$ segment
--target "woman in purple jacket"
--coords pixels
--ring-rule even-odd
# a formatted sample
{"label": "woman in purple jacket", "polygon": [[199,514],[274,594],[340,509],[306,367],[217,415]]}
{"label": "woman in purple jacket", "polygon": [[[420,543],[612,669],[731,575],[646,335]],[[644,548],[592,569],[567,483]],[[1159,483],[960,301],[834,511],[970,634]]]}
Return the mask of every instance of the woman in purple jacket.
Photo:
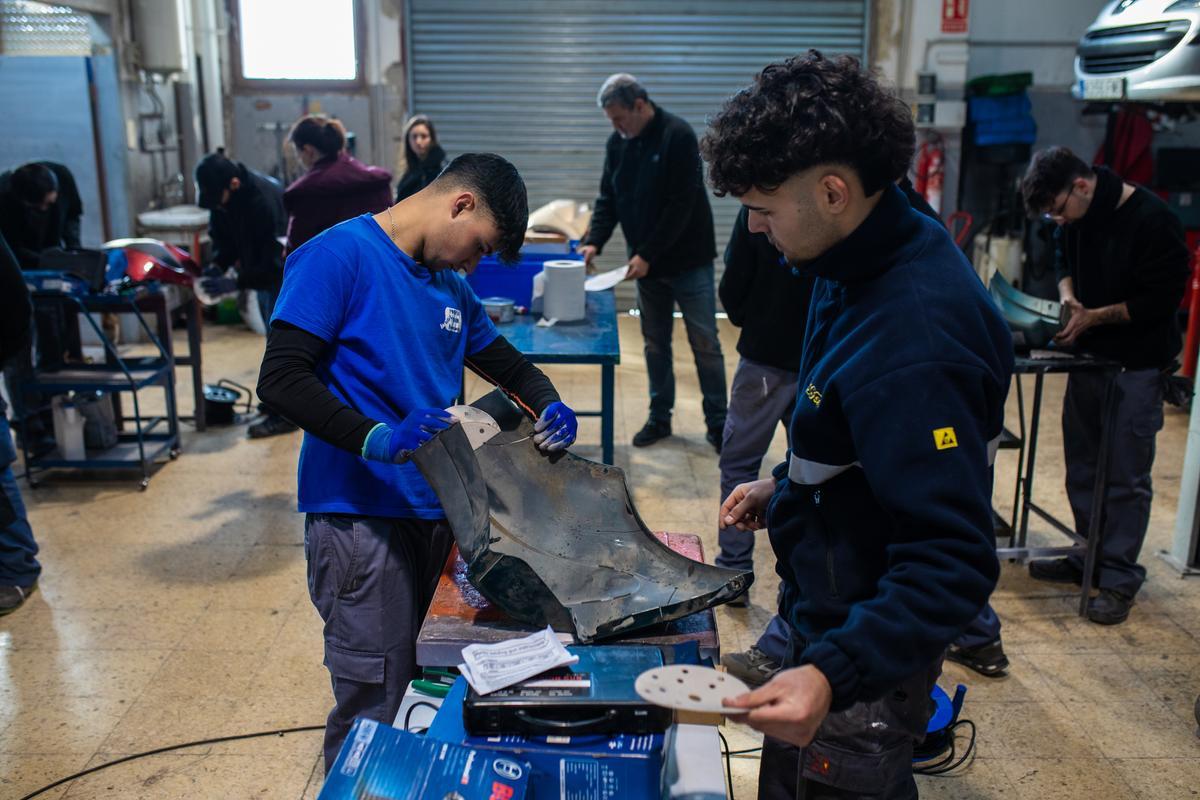
{"label": "woman in purple jacket", "polygon": [[288,215],[287,254],[293,252],[307,241],[328,228],[361,214],[381,212],[391,204],[391,173],[381,168],[363,164],[345,151],[345,129],[339,121],[320,115],[305,115],[293,127],[288,137],[298,159],[307,171],[286,189],[283,196],[284,207]]}

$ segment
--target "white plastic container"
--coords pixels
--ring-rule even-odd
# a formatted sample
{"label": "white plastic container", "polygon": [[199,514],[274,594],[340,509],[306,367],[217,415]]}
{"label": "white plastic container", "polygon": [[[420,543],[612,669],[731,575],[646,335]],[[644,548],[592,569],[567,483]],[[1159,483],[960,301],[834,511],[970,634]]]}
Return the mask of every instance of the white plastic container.
{"label": "white plastic container", "polygon": [[57,396],[52,399],[52,409],[55,437],[60,457],[67,460],[86,460],[86,453],[84,435],[85,421],[76,406],[64,397]]}

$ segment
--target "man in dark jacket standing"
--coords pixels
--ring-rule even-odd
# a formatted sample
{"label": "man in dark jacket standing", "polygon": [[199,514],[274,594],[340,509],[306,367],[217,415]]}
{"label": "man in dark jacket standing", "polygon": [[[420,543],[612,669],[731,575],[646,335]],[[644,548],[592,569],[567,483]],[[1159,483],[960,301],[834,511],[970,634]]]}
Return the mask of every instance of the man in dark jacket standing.
{"label": "man in dark jacket standing", "polygon": [[[0,616],[13,612],[22,604],[35,588],[41,569],[36,557],[38,550],[11,466],[17,457],[7,419],[7,411],[4,401],[0,397]],[[30,347],[32,308],[29,296],[16,258],[0,233],[0,367]]]}
{"label": "man in dark jacket standing", "polygon": [[[237,290],[255,290],[264,325],[268,327],[282,284],[287,223],[282,190],[276,181],[227,158],[222,149],[203,158],[194,171],[198,190],[197,205],[210,211],[209,233],[213,247],[212,262],[202,282],[203,289],[213,295],[227,294]],[[265,418],[249,427],[247,433],[253,439],[295,431],[298,427],[267,408]],[[232,267],[236,267],[236,278],[224,275]]]}
{"label": "man in dark jacket standing", "polygon": [[[1088,618],[1102,625],[1124,622],[1147,573],[1137,562],[1147,530],[1153,496],[1151,480],[1156,435],[1163,425],[1163,382],[1182,346],[1175,316],[1189,277],[1189,256],[1181,223],[1162,200],[1147,190],[1125,182],[1104,166],[1094,170],[1065,147],[1052,147],[1034,156],[1022,185],[1026,208],[1057,222],[1056,242],[1060,300],[1071,316],[1056,341],[1119,362],[1123,369],[1116,378],[1117,405],[1110,460],[1103,538],[1098,563],[1099,595],[1088,601]],[[1102,433],[1106,377],[1097,374],[1078,373],[1069,375],[1063,410],[1063,432],[1067,490],[1078,532],[1088,532],[1096,465]],[[1045,581],[1082,584],[1082,560],[1070,557],[1030,562],[1030,576]]]}
{"label": "man in dark jacket standing", "polygon": [[1014,356],[1007,326],[972,269],[941,225],[914,210],[894,183],[906,172],[915,146],[910,110],[853,57],[827,58],[814,51],[765,68],[752,86],[732,97],[713,121],[702,147],[716,191],[735,195],[749,210],[750,231],[764,232],[792,265],[815,278],[787,460],[766,480],[737,486],[721,508],[721,525],[768,530],[781,577],[780,613],[789,626],[790,641],[783,669],[764,686],[729,702],[730,711],[766,734],[760,770],[759,798],[916,798],[911,758],[932,711],[929,695],[945,649],[982,609],[999,575],[992,528],[990,461],[1002,427]]}
{"label": "man in dark jacket standing", "polygon": [[23,270],[36,268],[41,251],[51,248],[77,249],[81,247],[80,232],[82,204],[74,178],[69,169],[62,164],[47,161],[27,163],[0,176],[0,229]]}
{"label": "man in dark jacket standing", "polygon": [[673,314],[676,303],[681,310],[697,367],[708,441],[719,453],[727,408],[724,363],[716,328],[713,260],[715,244],[712,214],[704,184],[695,133],[687,122],[653,104],[643,86],[631,75],[617,73],[606,80],[599,93],[598,104],[615,128],[608,141],[600,187],[589,229],[578,248],[588,265],[607,243],[619,221],[626,241],[629,270],[627,278],[638,280],[638,302],[650,390],[649,419],[633,439],[634,446],[646,446],[671,435],[671,419],[675,398],[672,352]]}

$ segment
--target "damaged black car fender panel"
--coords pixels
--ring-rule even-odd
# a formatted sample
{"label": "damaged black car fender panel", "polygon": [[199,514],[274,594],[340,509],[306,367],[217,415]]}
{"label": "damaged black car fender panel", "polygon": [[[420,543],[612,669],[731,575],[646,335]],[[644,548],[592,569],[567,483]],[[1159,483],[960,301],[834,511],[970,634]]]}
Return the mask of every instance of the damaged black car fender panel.
{"label": "damaged black car fender panel", "polygon": [[677,619],[728,601],[747,590],[752,574],[696,562],[671,550],[653,535],[636,511],[622,470],[562,452],[548,458],[533,445],[533,424],[498,390],[471,404],[491,416],[501,430],[474,450],[462,424],[450,426],[410,455],[437,494],[468,569],[468,580],[488,599],[518,621],[573,632],[581,643],[587,643]]}

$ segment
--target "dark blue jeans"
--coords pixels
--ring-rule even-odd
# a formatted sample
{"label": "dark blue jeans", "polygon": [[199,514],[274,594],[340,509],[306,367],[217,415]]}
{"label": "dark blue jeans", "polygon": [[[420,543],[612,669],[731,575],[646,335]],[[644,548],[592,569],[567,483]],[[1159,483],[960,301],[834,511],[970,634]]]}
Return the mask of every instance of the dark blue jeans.
{"label": "dark blue jeans", "polygon": [[0,398],[0,585],[28,587],[36,582],[42,569],[36,558],[38,549],[11,466],[16,460],[16,454],[7,418],[7,411],[4,401]]}
{"label": "dark blue jeans", "polygon": [[[1153,495],[1151,473],[1156,451],[1156,435],[1164,425],[1162,373],[1157,369],[1124,371],[1116,377],[1116,419],[1111,435],[1107,496],[1103,519],[1103,536],[1096,566],[1100,588],[1115,590],[1132,597],[1138,593],[1147,572],[1137,561],[1147,532]],[[1096,476],[1096,465],[1104,426],[1103,409],[1107,377],[1089,372],[1069,375],[1062,416],[1067,492],[1079,535],[1086,536],[1091,524],[1091,505]],[[1082,570],[1083,558],[1070,556],[1071,561]]]}
{"label": "dark blue jeans", "polygon": [[712,263],[674,276],[662,278],[647,277],[637,280],[639,307],[650,393],[650,419],[659,422],[670,422],[675,400],[675,381],[672,364],[673,313],[677,303],[683,316],[688,338],[695,360],[702,397],[702,406],[707,429],[719,431],[723,429],[727,411],[725,366],[716,327],[716,301]]}
{"label": "dark blue jeans", "polygon": [[267,331],[270,331],[270,326],[271,318],[281,287],[277,287],[269,290],[256,290],[255,293],[258,306],[262,320]]}

